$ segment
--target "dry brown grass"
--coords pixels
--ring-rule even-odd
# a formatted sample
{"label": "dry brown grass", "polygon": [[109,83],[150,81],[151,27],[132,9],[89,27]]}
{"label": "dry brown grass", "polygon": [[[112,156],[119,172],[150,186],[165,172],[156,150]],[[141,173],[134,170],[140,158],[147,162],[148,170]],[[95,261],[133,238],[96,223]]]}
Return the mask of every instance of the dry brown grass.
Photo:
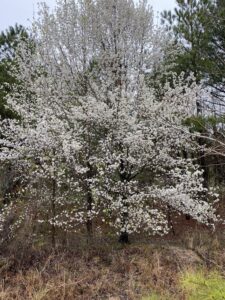
{"label": "dry brown grass", "polygon": [[114,241],[97,240],[88,246],[85,239],[75,240],[67,249],[60,247],[54,251],[32,247],[28,249],[25,245],[12,245],[12,249],[7,254],[0,256],[0,299],[5,300],[17,299],[22,300],[56,300],[60,299],[71,300],[137,300],[154,292],[165,297],[161,299],[186,299],[184,293],[180,287],[178,278],[183,270],[200,267],[209,268],[216,268],[221,271],[225,265],[225,257],[224,246],[221,238],[206,231],[197,229],[186,233],[184,237],[171,240],[142,240],[123,247]]}

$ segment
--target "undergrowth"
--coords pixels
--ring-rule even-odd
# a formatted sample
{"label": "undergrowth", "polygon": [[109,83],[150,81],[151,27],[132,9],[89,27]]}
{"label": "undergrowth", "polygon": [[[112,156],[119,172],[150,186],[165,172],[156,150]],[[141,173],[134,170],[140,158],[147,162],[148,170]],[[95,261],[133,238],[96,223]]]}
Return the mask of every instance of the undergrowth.
{"label": "undergrowth", "polygon": [[186,238],[174,241],[158,239],[152,240],[132,241],[131,245],[121,246],[115,241],[100,240],[87,245],[87,239],[77,240],[65,247],[60,246],[54,250],[33,245],[26,246],[26,242],[14,244],[4,253],[0,254],[0,300],[82,300],[207,300],[224,300],[225,286],[223,275],[223,271],[225,264],[224,246],[220,237],[208,235],[204,231],[186,234]]}

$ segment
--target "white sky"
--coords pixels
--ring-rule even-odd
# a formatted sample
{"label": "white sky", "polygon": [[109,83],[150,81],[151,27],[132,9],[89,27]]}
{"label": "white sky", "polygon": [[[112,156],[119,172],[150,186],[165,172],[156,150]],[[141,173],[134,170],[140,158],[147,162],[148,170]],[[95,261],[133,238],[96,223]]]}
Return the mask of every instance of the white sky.
{"label": "white sky", "polygon": [[[32,20],[34,14],[37,9],[37,4],[41,0],[0,0],[0,32],[7,28],[11,25],[15,25],[15,23],[21,24],[25,26],[29,25],[29,20]],[[153,6],[156,15],[156,11],[161,11],[165,9],[172,9],[175,5],[175,0],[149,0],[149,3]],[[54,7],[55,0],[44,0],[50,7]]]}

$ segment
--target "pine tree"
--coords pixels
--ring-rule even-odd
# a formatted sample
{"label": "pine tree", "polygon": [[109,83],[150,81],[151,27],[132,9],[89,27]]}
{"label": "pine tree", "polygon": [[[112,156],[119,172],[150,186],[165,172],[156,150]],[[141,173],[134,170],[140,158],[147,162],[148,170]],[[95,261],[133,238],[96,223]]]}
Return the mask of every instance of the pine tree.
{"label": "pine tree", "polygon": [[11,26],[7,30],[0,33],[0,87],[1,85],[0,94],[0,116],[3,118],[11,118],[16,117],[12,110],[7,109],[5,106],[4,96],[10,92],[12,84],[15,83],[15,78],[10,74],[9,69],[9,65],[13,60],[15,56],[15,52],[18,44],[18,38],[23,39],[28,39],[28,34],[25,28],[21,25],[17,25],[13,26],[15,27]]}

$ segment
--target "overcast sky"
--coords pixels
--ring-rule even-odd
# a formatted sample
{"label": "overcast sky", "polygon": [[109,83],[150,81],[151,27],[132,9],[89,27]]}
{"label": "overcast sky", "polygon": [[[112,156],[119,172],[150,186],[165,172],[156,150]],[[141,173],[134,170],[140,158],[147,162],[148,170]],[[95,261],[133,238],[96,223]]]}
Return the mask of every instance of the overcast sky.
{"label": "overcast sky", "polygon": [[[33,16],[37,10],[37,3],[41,1],[39,0],[0,0],[0,31],[5,30],[8,26],[13,25],[16,23],[21,24],[25,26],[29,25],[29,20],[32,20]],[[155,12],[164,10],[165,9],[171,9],[173,8],[175,4],[175,0],[149,0],[149,2],[154,8]],[[54,7],[55,0],[46,0],[43,2],[46,2],[50,7]]]}

